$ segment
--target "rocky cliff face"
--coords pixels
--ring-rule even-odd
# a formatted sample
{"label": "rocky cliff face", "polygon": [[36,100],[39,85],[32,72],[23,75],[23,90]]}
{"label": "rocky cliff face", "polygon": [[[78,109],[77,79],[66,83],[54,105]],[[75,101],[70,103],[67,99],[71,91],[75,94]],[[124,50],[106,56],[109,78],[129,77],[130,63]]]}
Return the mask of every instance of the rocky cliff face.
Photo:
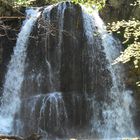
{"label": "rocky cliff face", "polygon": [[[106,2],[106,6],[100,11],[101,18],[102,17],[106,24],[109,23],[115,22],[119,20],[126,20],[126,21],[133,18],[140,20],[140,7],[138,6],[133,6],[129,4],[135,4],[135,0],[107,0]],[[139,74],[140,68],[136,69],[134,69],[134,66],[132,62],[126,64],[125,63],[126,71],[128,75],[126,79],[127,86],[131,88],[138,90],[137,93],[139,90],[139,89],[136,85],[136,81],[139,81]],[[122,36],[120,35],[121,36],[116,36],[121,40],[122,40]]]}
{"label": "rocky cliff face", "polygon": [[18,31],[19,33],[19,29],[21,25],[21,21],[17,19],[1,19],[0,22],[0,85],[1,89],[4,81],[4,76],[7,70],[7,65],[10,59],[11,59],[11,55],[13,51],[13,47],[14,47],[16,42]]}
{"label": "rocky cliff face", "polygon": [[127,20],[133,18],[140,19],[140,10],[139,6],[133,6],[129,5],[132,3],[132,4],[136,1],[134,0],[108,0],[106,1],[106,5],[100,12],[101,16],[106,23],[108,23],[119,20],[124,20],[122,19]]}
{"label": "rocky cliff face", "polygon": [[[83,24],[82,11],[80,5],[71,5],[69,2],[54,6],[49,12],[48,9],[44,9],[44,15],[39,19],[34,28],[28,43],[27,57],[26,62],[25,77],[22,88],[22,98],[25,99],[22,106],[20,116],[20,120],[24,123],[23,127],[20,131],[20,133],[25,135],[34,131],[38,131],[38,127],[39,128],[46,131],[53,136],[57,136],[61,137],[69,134],[67,133],[66,129],[73,128],[77,128],[84,127],[89,121],[90,116],[87,108],[88,106],[84,93],[84,89],[86,86],[89,91],[86,92],[91,92],[95,89],[90,85],[90,81],[95,82],[93,78],[90,75],[92,71],[88,67],[93,63],[87,55],[83,55],[84,52],[88,53],[88,50],[84,33]],[[103,61],[105,59],[103,54],[96,48],[99,52],[97,54],[102,56]],[[100,91],[97,92],[103,91],[105,84],[104,86],[100,85]],[[30,114],[29,117],[33,115],[32,119],[28,118],[26,114]],[[32,102],[35,106],[29,106]],[[34,107],[35,112],[31,113]],[[86,64],[87,68],[82,66]],[[97,83],[95,86],[97,90]],[[29,126],[32,124],[33,127]],[[99,67],[103,66],[101,64]],[[83,73],[85,73],[84,78]],[[35,124],[38,122],[38,125]],[[95,60],[95,62],[99,60]],[[72,134],[76,135],[75,133]]]}
{"label": "rocky cliff face", "polygon": [[[15,45],[17,37],[18,34],[23,20],[22,18],[18,18],[18,17],[23,16],[20,11],[24,11],[26,9],[21,7],[21,9],[19,11],[15,9],[9,4],[8,5],[6,1],[0,1],[0,88],[2,91],[2,85],[4,81],[4,76],[7,69],[7,65],[11,57],[12,51],[13,53],[13,48]],[[10,16],[14,17],[16,18],[10,18]],[[4,18],[5,17],[7,18]]]}

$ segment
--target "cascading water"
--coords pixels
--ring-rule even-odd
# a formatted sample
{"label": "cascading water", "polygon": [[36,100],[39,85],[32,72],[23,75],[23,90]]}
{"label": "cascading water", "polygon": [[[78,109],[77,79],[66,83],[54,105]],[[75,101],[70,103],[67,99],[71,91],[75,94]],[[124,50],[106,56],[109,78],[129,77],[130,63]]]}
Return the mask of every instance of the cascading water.
{"label": "cascading water", "polygon": [[35,23],[39,15],[39,14],[38,10],[35,10],[31,9],[27,11],[27,18],[22,28],[17,40],[16,46],[14,50],[14,54],[13,54],[10,62],[8,66],[8,71],[5,78],[4,88],[3,92],[3,96],[1,101],[0,114],[0,133],[12,133],[14,117],[15,113],[19,111],[20,103],[20,93],[22,84],[24,77],[24,71],[26,55],[26,51],[27,45],[31,31],[32,31],[33,26]]}
{"label": "cascading water", "polygon": [[[86,13],[87,9],[82,6],[73,4],[69,2],[64,2],[56,5],[49,6],[43,9],[41,16],[39,11],[34,11],[26,21],[20,32],[14,52],[9,65],[7,74],[6,74],[0,114],[0,132],[8,134],[11,133],[25,136],[35,132],[40,133],[45,132],[47,138],[65,137],[88,138],[103,138],[108,139],[135,135],[131,110],[133,107],[133,99],[131,96],[131,92],[126,90],[122,77],[123,75],[121,69],[123,68],[118,65],[114,66],[110,65],[114,59],[119,53],[120,44],[112,36],[107,33],[103,23],[96,10],[92,10],[92,14]],[[32,30],[32,38],[28,39]]]}
{"label": "cascading water", "polygon": [[[61,92],[56,92],[56,88],[57,88],[55,83],[59,82],[58,80],[54,81],[55,79],[55,74],[53,73],[59,73],[57,72],[60,68],[60,63],[59,65],[59,69],[53,69],[50,58],[49,49],[51,49],[50,42],[50,35],[52,34],[51,29],[51,11],[53,7],[52,5],[47,7],[46,7],[42,13],[42,16],[40,20],[44,20],[43,23],[44,23],[43,28],[44,33],[43,34],[43,40],[45,52],[46,53],[43,59],[45,65],[47,70],[43,73],[42,71],[38,70],[36,66],[35,67],[31,69],[31,74],[30,72],[31,79],[30,84],[33,85],[34,77],[36,82],[37,80],[37,89],[40,89],[36,91],[34,89],[34,87],[32,92],[37,92],[33,94],[36,94],[34,95],[30,94],[25,96],[26,98],[22,100],[22,104],[21,113],[18,114],[18,121],[21,126],[19,128],[18,124],[15,124],[16,134],[26,135],[26,133],[31,133],[33,132],[44,133],[44,131],[47,136],[48,134],[46,133],[60,133],[59,136],[62,133],[66,133],[64,128],[67,123],[68,119],[66,110],[65,105],[62,94]],[[49,94],[46,90],[44,94],[44,89],[42,92],[41,87],[42,79],[44,78],[44,74],[48,74],[46,76],[49,86]],[[29,92],[26,90],[26,80],[24,80],[23,89],[23,91]],[[60,15],[59,11],[66,7],[64,7],[60,5],[57,16],[59,17]],[[63,24],[59,22],[60,26],[60,31],[62,31]],[[61,40],[59,43],[58,51],[60,50]],[[29,113],[28,117],[25,115]],[[62,17],[64,12],[61,13]],[[61,19],[60,22],[62,21]],[[38,25],[41,26],[43,25]],[[60,35],[59,36],[61,39]],[[24,97],[24,92],[23,94]]]}
{"label": "cascading water", "polygon": [[[104,132],[104,136],[107,137],[112,136],[119,137],[129,136],[131,137],[136,135],[133,123],[132,114],[132,109],[134,109],[134,101],[132,95],[132,91],[126,90],[123,80],[123,68],[118,65],[114,66],[111,65],[117,54],[119,54],[119,49],[117,52],[116,48],[120,45],[112,36],[110,36],[104,28],[105,26],[103,22],[99,16],[97,12],[96,12],[94,17],[95,21],[95,23],[98,27],[98,31],[100,34],[102,39],[102,43],[104,47],[104,50],[106,54],[106,56],[110,64],[108,67],[109,71],[110,69],[112,80],[112,85],[111,90],[109,96],[112,100],[112,104],[105,105],[105,109],[103,112],[104,118],[106,122],[106,128],[109,130],[106,132]],[[117,132],[116,134],[112,131],[113,129]]]}
{"label": "cascading water", "polygon": [[[54,84],[52,80],[53,80],[53,78],[52,69],[49,60],[48,62],[49,55],[48,53],[46,60],[46,64],[48,65],[49,73],[49,79],[51,90],[54,91]],[[50,23],[50,12],[52,8],[52,6],[49,7],[47,7],[44,11],[44,15],[46,13],[47,14],[46,17],[47,23],[50,27],[51,26]],[[46,32],[45,44],[46,48],[46,54],[48,51],[47,47],[48,47],[50,42],[49,37],[49,32],[48,34],[49,30],[49,26],[48,29]]]}
{"label": "cascading water", "polygon": [[[83,6],[84,13],[83,11],[83,16],[85,24],[85,29],[86,35],[88,39],[88,44],[92,46],[94,38],[93,33],[95,30],[97,34],[94,34],[101,38],[101,44],[104,48],[104,51],[106,55],[106,57],[109,63],[108,63],[107,67],[110,72],[111,77],[112,79],[112,83],[111,88],[107,95],[106,96],[105,94],[106,98],[102,103],[103,104],[100,114],[101,112],[102,119],[97,118],[99,112],[97,110],[97,114],[95,113],[91,122],[92,126],[92,130],[97,132],[101,137],[108,138],[115,137],[115,138],[119,137],[130,136],[135,136],[135,132],[132,119],[131,109],[134,108],[134,101],[131,95],[133,93],[132,92],[125,89],[125,86],[122,78],[123,78],[122,70],[123,68],[118,65],[114,66],[112,63],[119,53],[120,49],[117,49],[120,44],[120,43],[115,40],[111,35],[106,32],[105,26],[96,9],[92,10],[92,14],[86,14],[85,8]],[[100,108],[97,101],[93,98],[93,111],[95,106],[96,107]]]}
{"label": "cascading water", "polygon": [[[62,94],[58,92],[52,92],[54,93],[44,94],[39,94],[35,96],[33,96],[25,100],[22,105],[23,109],[22,110],[22,114],[26,116],[20,116],[25,119],[27,121],[22,124],[22,128],[18,127],[18,128],[22,129],[16,133],[20,133],[21,130],[23,135],[23,129],[25,133],[26,132],[26,128],[31,133],[34,131],[38,133],[40,133],[45,132],[46,134],[52,130],[54,131],[54,133],[58,131],[61,131],[68,121],[67,114],[64,101],[63,100]],[[28,114],[28,117],[25,115]],[[46,133],[45,131],[46,129]]]}

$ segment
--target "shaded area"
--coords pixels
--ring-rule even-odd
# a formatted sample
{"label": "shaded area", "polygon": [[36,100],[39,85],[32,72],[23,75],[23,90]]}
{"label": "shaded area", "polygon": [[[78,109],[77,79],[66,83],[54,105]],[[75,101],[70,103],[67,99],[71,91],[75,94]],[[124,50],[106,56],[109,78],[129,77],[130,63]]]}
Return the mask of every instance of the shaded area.
{"label": "shaded area", "polygon": [[[84,136],[86,132],[82,133],[84,128],[88,128],[92,116],[94,111],[92,109],[92,96],[94,95],[97,101],[102,101],[106,100],[106,95],[110,89],[111,85],[111,78],[110,73],[107,68],[108,63],[101,44],[101,40],[99,36],[94,36],[93,43],[89,44],[88,42],[88,38],[85,33],[83,22],[82,8],[78,5],[74,5],[68,2],[65,3],[62,3],[49,9],[45,8],[42,15],[36,24],[29,39],[25,69],[25,76],[22,88],[22,95],[23,105],[21,105],[21,112],[16,115],[17,119],[23,123],[23,129],[21,126],[21,130],[18,130],[18,121],[15,125],[15,130],[17,126],[17,130],[14,132],[26,135],[34,131],[38,132],[46,130],[50,136],[57,136],[62,137],[71,135],[76,136],[78,131]],[[59,91],[61,92],[61,105],[57,107],[62,116],[60,117],[63,122],[63,124],[60,120],[61,127],[57,126],[55,122],[59,123],[53,116],[59,118],[58,114],[53,114],[52,119],[54,121],[50,121],[50,116],[47,116],[49,109],[47,108],[55,103],[55,97],[49,104],[45,104],[44,113],[44,117],[41,118],[42,125],[38,126],[37,125],[39,121],[39,116],[44,100],[42,97],[50,96]],[[42,94],[35,102],[36,106],[34,109],[34,98],[32,98]],[[34,110],[35,115],[31,114],[32,110]],[[33,115],[32,118],[29,114]],[[95,27],[95,33],[97,32]],[[53,113],[56,113],[55,109]],[[29,107],[29,103],[31,106]],[[67,120],[66,122],[63,120]],[[32,128],[30,127],[32,124]]]}

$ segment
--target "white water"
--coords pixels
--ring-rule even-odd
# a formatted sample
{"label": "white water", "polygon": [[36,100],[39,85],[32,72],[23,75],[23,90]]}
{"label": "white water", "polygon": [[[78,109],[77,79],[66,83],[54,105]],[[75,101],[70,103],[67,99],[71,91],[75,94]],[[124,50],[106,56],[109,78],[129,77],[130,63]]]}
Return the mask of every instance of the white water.
{"label": "white water", "polygon": [[[37,128],[37,132],[42,134],[42,132],[45,132],[45,128],[51,128],[52,130],[57,128],[58,129],[62,129],[62,123],[65,124],[67,123],[68,119],[67,113],[66,111],[65,104],[63,98],[62,93],[58,92],[51,92],[53,93],[44,94],[40,94],[31,97],[26,100],[25,99],[24,105],[27,108],[28,112],[26,112],[28,115],[30,119],[29,121],[28,119],[28,123],[27,125],[32,129]],[[35,114],[37,114],[37,118],[36,116]],[[46,135],[47,137],[47,133],[46,131]],[[26,129],[25,127],[24,129]]]}
{"label": "white water", "polygon": [[[58,6],[58,10],[59,24],[59,40],[58,47],[61,48],[62,41],[63,37],[63,34],[61,34],[65,31],[63,31],[64,21],[64,14],[66,7],[66,3],[64,3],[59,5]],[[60,51],[60,53],[61,53],[61,52]]]}
{"label": "white water", "polygon": [[[59,20],[59,22],[58,20],[59,23],[58,27],[59,25],[58,29],[59,27],[58,41],[58,51],[57,49],[58,53],[58,63],[57,61],[58,65],[58,68],[56,72],[57,73],[60,75],[58,77],[60,78],[60,76],[61,63],[62,49],[61,51],[62,48],[61,47],[63,39],[64,27],[64,15],[66,7],[66,3],[64,3],[59,5],[58,6],[57,16]],[[56,81],[59,81],[58,85],[60,89],[60,80],[59,79]]]}
{"label": "white water", "polygon": [[[64,116],[64,120],[62,121],[65,121],[66,124],[68,118],[66,110],[64,101],[61,93],[59,92],[52,92],[54,93],[46,94],[48,95],[44,97],[42,103],[40,110],[40,113],[38,121],[38,126],[40,126],[41,121],[44,117],[45,120],[45,117],[47,114],[45,114],[46,109],[48,109],[48,114],[49,118],[48,118],[47,122],[44,121],[44,125],[45,127],[45,123],[50,123],[49,124],[49,125],[53,125],[54,122],[55,124],[55,128],[61,128],[61,126],[62,118],[60,117]],[[55,112],[55,116],[54,114]],[[56,118],[53,118],[54,117]],[[39,127],[38,128],[39,130]]]}
{"label": "white water", "polygon": [[[119,53],[118,46],[120,49],[120,44],[110,35],[106,32],[105,26],[102,20],[98,14],[98,11],[94,10],[93,9],[91,14],[87,14],[86,12],[83,12],[83,16],[84,22],[85,33],[88,39],[88,44],[91,45],[93,44],[93,38],[97,36],[92,35],[95,31],[98,32],[97,37],[98,35],[101,39],[102,46],[104,47],[104,51],[106,55],[107,61],[108,59],[109,64],[107,67],[111,74],[112,81],[112,85],[111,89],[108,93],[108,97],[106,100],[103,104],[102,110],[103,120],[102,119],[96,117],[99,115],[95,114],[100,112],[94,112],[93,118],[91,122],[92,126],[92,131],[96,131],[102,137],[107,139],[111,139],[113,137],[125,137],[129,136],[130,137],[135,136],[135,132],[133,124],[132,114],[131,110],[134,106],[134,102],[132,96],[131,97],[132,92],[125,89],[125,86],[123,82],[122,75],[121,67],[119,65],[113,66],[111,65],[112,63],[115,58]],[[94,98],[93,98],[93,111],[96,110],[94,107],[99,107],[97,101],[94,100]],[[83,6],[83,11],[87,11]],[[109,103],[109,99],[111,99],[111,103]]]}
{"label": "white water", "polygon": [[[63,31],[64,33],[63,29],[64,19],[64,14],[66,7],[66,3],[59,4],[58,2],[57,15],[58,20],[59,18],[58,22],[59,26],[58,24],[58,29],[55,30],[59,30],[58,35],[58,43],[56,47],[58,48],[56,48],[57,50],[58,56],[56,56],[57,58],[57,62],[58,60],[57,65],[59,66],[56,66],[57,68],[53,70],[49,60],[50,58],[49,50],[51,46],[50,45],[50,35],[54,33],[51,32],[53,32],[51,28],[52,24],[51,26],[51,18],[50,16],[52,8],[56,5],[51,5],[46,8],[45,9],[43,13],[43,16],[45,20],[48,23],[46,23],[48,26],[46,30],[45,39],[46,58],[45,58],[47,66],[48,66],[49,74],[49,80],[51,87],[50,86],[51,90],[51,91],[55,91],[56,89],[55,83],[58,82],[58,86],[60,87],[59,79],[59,75],[58,74],[60,73],[61,61],[61,46],[63,39]],[[57,78],[54,73],[56,73],[58,76],[58,80]]]}
{"label": "white water", "polygon": [[94,19],[95,19],[95,23],[98,27],[98,30],[100,34],[102,39],[102,43],[104,47],[104,50],[106,54],[106,56],[110,64],[108,67],[109,71],[110,70],[113,82],[110,95],[113,100],[114,100],[111,106],[106,106],[106,108],[104,112],[103,111],[104,117],[107,121],[106,123],[108,131],[105,133],[105,137],[112,135],[112,130],[115,126],[116,131],[120,133],[117,135],[121,137],[126,136],[131,136],[129,137],[135,136],[135,130],[133,124],[133,122],[132,113],[130,109],[134,108],[134,101],[131,95],[132,95],[132,92],[128,90],[125,89],[125,85],[124,85],[121,73],[122,73],[121,68],[119,65],[111,65],[116,56],[117,52],[118,53],[116,48],[118,47],[119,43],[116,42],[112,36],[108,34],[104,28],[105,26],[103,22],[99,16],[97,12],[95,12]]}
{"label": "white water", "polygon": [[24,77],[24,67],[26,56],[27,45],[30,34],[32,30],[32,28],[37,19],[40,14],[40,12],[38,12],[38,10],[29,9],[31,10],[27,10],[27,17],[22,28],[21,29],[20,33],[19,33],[15,48],[14,47],[14,52],[11,58],[11,60],[8,66],[8,70],[5,79],[3,94],[1,101],[0,112],[0,133],[4,134],[8,134],[12,133],[13,123],[15,115],[15,113],[19,111],[20,105],[20,92],[22,84]]}
{"label": "white water", "polygon": [[53,5],[51,5],[46,8],[45,9],[43,13],[44,15],[44,19],[47,23],[46,22],[47,26],[46,28],[45,31],[46,29],[45,38],[45,47],[46,51],[45,49],[47,56],[46,54],[47,58],[46,56],[45,60],[48,67],[49,73],[49,79],[51,91],[52,91],[56,90],[54,88],[53,77],[52,68],[50,62],[48,61],[49,55],[48,51],[49,49],[50,44],[50,40],[49,36],[52,32],[50,27],[51,25],[50,13],[52,8],[53,8]]}

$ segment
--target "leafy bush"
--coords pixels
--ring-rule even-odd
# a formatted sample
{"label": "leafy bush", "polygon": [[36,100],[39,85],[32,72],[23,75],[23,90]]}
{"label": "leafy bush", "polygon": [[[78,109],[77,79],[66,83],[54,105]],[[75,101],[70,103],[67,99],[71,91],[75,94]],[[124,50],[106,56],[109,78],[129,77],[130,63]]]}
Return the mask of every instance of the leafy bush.
{"label": "leafy bush", "polygon": [[[133,18],[133,19],[126,21],[124,20],[111,23],[108,24],[109,33],[110,32],[115,32],[115,33],[123,35],[123,40],[124,38],[123,44],[128,47],[122,52],[121,53],[119,57],[114,60],[113,64],[116,64],[120,62],[123,63],[129,62],[130,60],[133,61],[134,65],[134,68],[139,68],[140,64],[140,20]],[[140,8],[140,0],[136,0],[133,4],[129,4],[132,6]],[[140,82],[139,80],[136,84],[139,86],[140,86]]]}

